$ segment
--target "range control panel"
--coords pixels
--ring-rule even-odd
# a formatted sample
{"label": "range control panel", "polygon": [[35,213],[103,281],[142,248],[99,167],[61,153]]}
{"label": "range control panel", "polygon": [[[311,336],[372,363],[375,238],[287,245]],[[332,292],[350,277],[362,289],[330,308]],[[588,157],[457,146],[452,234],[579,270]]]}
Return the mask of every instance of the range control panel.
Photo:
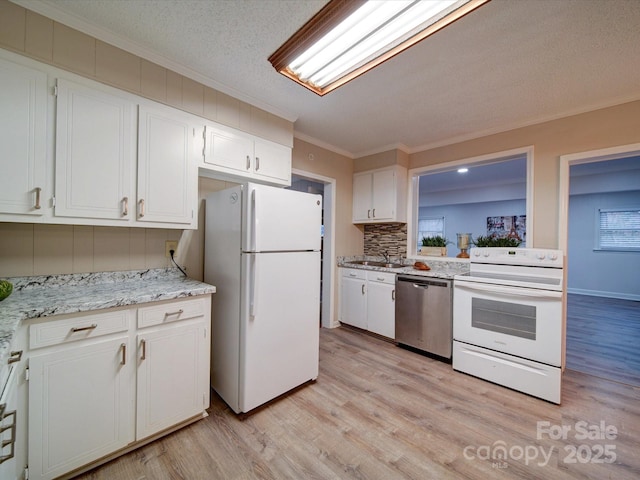
{"label": "range control panel", "polygon": [[540,266],[555,268],[562,268],[564,260],[562,251],[551,249],[525,248],[497,247],[477,247],[470,250],[470,259],[471,263],[479,263],[505,265]]}

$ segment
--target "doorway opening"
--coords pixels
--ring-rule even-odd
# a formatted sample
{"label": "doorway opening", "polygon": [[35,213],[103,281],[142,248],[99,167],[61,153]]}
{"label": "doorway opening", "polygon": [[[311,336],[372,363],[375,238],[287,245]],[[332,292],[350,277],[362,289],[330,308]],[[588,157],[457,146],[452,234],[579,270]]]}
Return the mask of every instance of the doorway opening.
{"label": "doorway opening", "polygon": [[640,386],[640,352],[636,349],[640,338],[640,281],[637,272],[640,267],[640,144],[561,157],[561,179],[560,246],[567,254],[566,368],[631,385]]}
{"label": "doorway opening", "polygon": [[321,268],[320,291],[320,325],[328,329],[337,326],[334,316],[334,290],[335,262],[332,260],[334,256],[335,228],[335,179],[321,176],[308,172],[293,169],[290,189],[310,193],[322,195],[322,202],[323,206],[322,213]]}

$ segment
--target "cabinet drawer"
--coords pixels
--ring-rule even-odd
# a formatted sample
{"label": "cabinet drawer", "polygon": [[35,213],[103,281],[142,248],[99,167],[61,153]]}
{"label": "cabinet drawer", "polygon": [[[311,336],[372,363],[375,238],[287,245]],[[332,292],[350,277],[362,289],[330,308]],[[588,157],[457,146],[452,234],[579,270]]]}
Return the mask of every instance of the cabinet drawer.
{"label": "cabinet drawer", "polygon": [[48,321],[30,326],[29,331],[30,335],[29,344],[31,349],[98,337],[117,332],[127,331],[129,327],[129,318],[130,310],[119,310],[111,312],[88,314],[70,317],[63,316],[55,317]]}
{"label": "cabinet drawer", "polygon": [[138,308],[137,324],[138,328],[143,328],[183,320],[200,317],[204,316],[207,303],[204,298],[197,298],[180,301],[173,301],[165,303],[155,304],[145,307]]}
{"label": "cabinet drawer", "polygon": [[367,271],[367,280],[371,282],[376,282],[395,285],[396,274],[376,271]]}
{"label": "cabinet drawer", "polygon": [[343,277],[366,280],[367,270],[348,268],[342,268],[342,277]]}

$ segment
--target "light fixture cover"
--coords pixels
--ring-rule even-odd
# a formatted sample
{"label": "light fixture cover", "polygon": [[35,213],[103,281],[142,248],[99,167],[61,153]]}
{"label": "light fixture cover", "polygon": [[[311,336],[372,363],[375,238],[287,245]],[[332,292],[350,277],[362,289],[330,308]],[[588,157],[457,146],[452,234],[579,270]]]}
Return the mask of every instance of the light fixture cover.
{"label": "light fixture cover", "polygon": [[276,70],[319,95],[324,95],[401,52],[491,0],[331,0],[320,11],[268,58]]}

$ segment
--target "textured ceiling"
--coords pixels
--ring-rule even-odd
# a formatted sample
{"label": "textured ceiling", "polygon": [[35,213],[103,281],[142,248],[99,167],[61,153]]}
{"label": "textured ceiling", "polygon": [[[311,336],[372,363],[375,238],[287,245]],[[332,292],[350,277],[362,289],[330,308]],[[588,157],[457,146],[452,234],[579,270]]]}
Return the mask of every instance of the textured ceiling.
{"label": "textured ceiling", "polygon": [[494,0],[400,55],[322,98],[277,73],[266,60],[284,41],[326,3],[321,0],[13,0],[19,4],[274,113],[295,121],[295,136],[354,157],[398,147],[412,152],[640,98],[640,0]]}

